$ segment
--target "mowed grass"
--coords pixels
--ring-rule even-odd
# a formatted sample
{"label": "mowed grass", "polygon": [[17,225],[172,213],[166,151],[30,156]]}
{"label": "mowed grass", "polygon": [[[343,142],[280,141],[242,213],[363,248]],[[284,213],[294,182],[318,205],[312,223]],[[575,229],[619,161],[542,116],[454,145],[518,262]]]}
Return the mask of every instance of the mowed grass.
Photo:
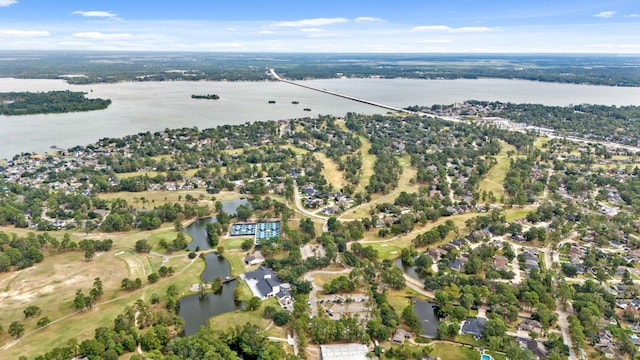
{"label": "mowed grass", "polygon": [[241,237],[229,237],[222,240],[219,245],[223,246],[225,250],[236,250],[241,249],[242,244],[245,240],[249,239],[253,242],[253,238]]}
{"label": "mowed grass", "polygon": [[[103,199],[108,200],[119,198],[126,200],[128,204],[142,208],[144,206],[149,208],[169,202],[174,203],[184,201],[187,194],[199,199],[202,194],[206,200],[210,200],[213,195],[206,193],[205,189],[194,189],[192,190],[180,190],[174,191],[162,190],[152,191],[130,192],[100,193],[98,196]],[[218,195],[215,195],[216,199],[220,199]],[[142,199],[146,200],[144,205]]]}
{"label": "mowed grass", "polygon": [[[181,296],[189,294],[188,288],[199,276],[204,268],[204,260],[193,261],[175,252],[168,265],[174,267],[176,274],[169,278],[164,278],[154,284],[149,284],[144,277],[142,289],[129,292],[120,290],[121,278],[139,276],[141,271],[150,272],[153,267],[158,267],[161,259],[148,254],[139,255],[128,252],[128,248],[119,246],[114,242],[114,249],[105,253],[97,253],[95,258],[88,263],[83,260],[84,254],[80,251],[48,256],[43,262],[25,270],[0,275],[0,289],[11,296],[3,299],[0,309],[0,318],[8,323],[17,319],[25,324],[25,335],[9,348],[3,351],[3,358],[17,358],[21,355],[32,357],[64,344],[70,339],[75,337],[80,341],[93,337],[95,329],[102,326],[111,327],[115,318],[126,307],[140,298],[148,300],[153,293],[164,295],[169,284],[175,284]],[[93,308],[76,314],[72,304],[77,289],[81,289],[85,295],[89,292],[96,277],[100,277],[103,282],[104,294]],[[29,305],[39,306],[42,311],[41,316],[46,316],[54,322],[50,325],[34,332],[37,318],[24,321],[23,309]],[[11,339],[5,334],[0,339],[0,346],[8,343]],[[130,273],[130,267],[135,261],[138,273]],[[124,255],[128,260],[122,260]]]}
{"label": "mowed grass", "polygon": [[[134,172],[120,173],[116,174],[118,178],[127,178],[139,176],[148,176],[152,178],[157,176],[160,175],[166,175],[167,173],[168,172],[150,171],[141,171],[139,172]],[[183,176],[189,178],[193,177],[198,170],[199,169],[187,169],[189,170],[182,171]]]}
{"label": "mowed grass", "polygon": [[263,317],[263,311],[266,306],[273,306],[277,311],[282,310],[276,299],[272,297],[262,301],[259,309],[252,311],[238,310],[218,315],[209,319],[208,323],[210,328],[224,330],[249,322],[259,326],[260,328],[265,329],[269,324],[272,321]]}
{"label": "mowed grass", "polygon": [[[473,212],[455,215],[447,217],[442,217],[436,221],[428,223],[423,226],[417,223],[411,232],[399,236],[381,239],[377,235],[378,228],[366,233],[363,240],[357,241],[364,246],[370,246],[378,251],[378,259],[388,259],[392,260],[398,258],[403,248],[411,246],[412,241],[416,236],[433,228],[449,220],[451,220],[458,229],[461,234],[467,233],[465,221],[478,216],[483,216],[487,213],[477,213]],[[529,205],[525,208],[505,209],[505,215],[508,221],[524,218],[531,211],[535,210],[536,205]],[[428,245],[429,249],[442,245],[451,240],[457,235],[452,231],[445,239],[434,244]]]}
{"label": "mowed grass", "polygon": [[314,152],[314,156],[323,164],[323,175],[328,182],[333,185],[335,189],[342,189],[347,183],[344,177],[344,172],[338,169],[338,165],[334,160],[330,159],[323,153]]}
{"label": "mowed grass", "polygon": [[410,166],[410,160],[409,155],[405,155],[399,158],[400,165],[402,166],[403,171],[399,178],[397,187],[387,194],[376,194],[372,195],[372,200],[354,208],[346,211],[343,215],[338,218],[343,219],[359,219],[370,216],[369,213],[370,209],[381,203],[388,202],[393,203],[400,193],[405,192],[410,193],[419,191],[419,185],[411,183],[412,179],[415,179],[417,174],[417,169]]}
{"label": "mowed grass", "polygon": [[442,360],[476,360],[480,359],[480,352],[474,349],[466,347],[445,343],[437,343],[432,345],[433,350],[430,354],[430,356],[439,358]]}
{"label": "mowed grass", "polygon": [[500,139],[501,151],[495,158],[497,160],[497,164],[493,166],[479,184],[479,192],[486,191],[487,193],[492,192],[498,199],[502,196],[507,196],[503,186],[506,175],[510,167],[510,160],[506,153],[510,151],[516,152],[515,146],[509,144],[501,140]]}
{"label": "mowed grass", "polygon": [[376,160],[376,156],[369,153],[372,146],[369,140],[363,136],[359,136],[360,140],[362,144],[361,150],[362,158],[362,174],[360,178],[360,182],[356,188],[355,192],[364,191],[365,187],[369,184],[369,180],[374,172],[374,165]]}

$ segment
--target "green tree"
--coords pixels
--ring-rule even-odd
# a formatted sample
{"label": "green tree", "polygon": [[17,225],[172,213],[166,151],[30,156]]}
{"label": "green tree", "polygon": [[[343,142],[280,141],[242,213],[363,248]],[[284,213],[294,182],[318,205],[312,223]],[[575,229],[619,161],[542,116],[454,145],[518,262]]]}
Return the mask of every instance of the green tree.
{"label": "green tree", "polygon": [[100,278],[96,277],[94,280],[93,286],[89,293],[90,296],[95,300],[99,299],[103,294],[103,284]]}
{"label": "green tree", "polygon": [[23,310],[24,316],[25,314],[25,319],[35,316],[39,315],[41,314],[41,310],[38,306],[32,305],[29,306]]}
{"label": "green tree", "polygon": [[423,331],[422,327],[421,322],[415,311],[413,301],[409,301],[411,302],[403,309],[401,317],[404,322],[410,327],[413,332],[419,335]]}
{"label": "green tree", "polygon": [[15,338],[19,338],[23,335],[25,330],[23,324],[17,321],[12,321],[8,329],[8,334]]}
{"label": "green tree", "polygon": [[38,328],[43,327],[49,324],[50,323],[50,319],[47,317],[43,317],[38,320],[36,325]]}
{"label": "green tree", "polygon": [[246,310],[251,311],[253,311],[259,309],[261,304],[261,300],[259,297],[255,296],[248,301],[246,308]]}

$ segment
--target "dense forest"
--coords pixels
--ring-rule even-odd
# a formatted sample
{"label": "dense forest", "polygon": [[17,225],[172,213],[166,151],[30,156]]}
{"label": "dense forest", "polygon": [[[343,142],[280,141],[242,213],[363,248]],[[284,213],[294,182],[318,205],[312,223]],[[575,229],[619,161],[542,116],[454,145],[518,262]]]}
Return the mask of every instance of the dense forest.
{"label": "dense forest", "polygon": [[[133,55],[125,53],[114,53],[70,52],[66,53],[12,52],[11,56],[16,61],[3,61],[0,77],[64,79],[73,84],[112,83],[123,81],[217,80],[238,81],[259,81],[272,79],[267,69],[273,68],[281,75],[291,79],[330,78],[342,77],[355,78],[379,77],[384,78],[449,79],[503,78],[568,83],[619,86],[640,86],[639,58],[632,56],[619,56],[517,55],[429,54],[268,54],[261,55],[238,53],[137,53]],[[64,76],[59,74],[81,74],[84,76]],[[110,61],[97,61],[102,57]]]}
{"label": "dense forest", "polygon": [[111,99],[90,99],[85,97],[85,93],[81,92],[61,91],[51,91],[49,92],[16,92],[0,93],[0,114],[5,115],[18,115],[35,114],[58,113],[98,110],[106,109],[111,103]]}

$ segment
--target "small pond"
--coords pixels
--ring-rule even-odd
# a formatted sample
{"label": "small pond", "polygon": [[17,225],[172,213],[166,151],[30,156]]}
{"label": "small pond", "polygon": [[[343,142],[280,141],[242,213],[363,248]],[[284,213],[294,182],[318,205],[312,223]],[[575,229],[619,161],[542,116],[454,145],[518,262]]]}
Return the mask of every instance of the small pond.
{"label": "small pond", "polygon": [[[184,229],[184,232],[188,234],[193,238],[192,242],[187,245],[187,249],[191,251],[195,251],[197,247],[201,250],[205,250],[212,249],[208,242],[206,228],[207,224],[217,222],[215,215],[207,218],[198,220],[192,223]],[[245,198],[233,199],[235,200],[222,201],[223,209],[224,212],[230,215],[235,215],[237,208],[241,205],[250,205],[249,200]]]}
{"label": "small pond", "polygon": [[395,265],[402,270],[408,275],[413,278],[422,281],[424,278],[416,271],[417,267],[415,266],[411,266],[407,265],[402,262],[401,258],[397,258],[394,262]]}
{"label": "small pond", "polygon": [[437,315],[438,308],[436,304],[425,301],[419,300],[414,300],[414,309],[418,317],[421,321],[423,332],[421,336],[429,338],[436,338],[438,334],[439,319]]}
{"label": "small pond", "polygon": [[[207,326],[208,318],[242,308],[242,303],[235,302],[234,297],[234,291],[237,286],[237,281],[232,281],[223,285],[222,292],[218,294],[209,293],[202,297],[198,294],[191,295],[180,299],[179,306],[178,315],[185,320],[184,329],[184,334],[188,336],[193,334],[198,330],[200,326]],[[210,253],[205,256],[206,267],[201,276],[202,281],[212,282],[217,276],[224,278],[230,275],[230,268],[228,262],[223,258],[214,253]]]}

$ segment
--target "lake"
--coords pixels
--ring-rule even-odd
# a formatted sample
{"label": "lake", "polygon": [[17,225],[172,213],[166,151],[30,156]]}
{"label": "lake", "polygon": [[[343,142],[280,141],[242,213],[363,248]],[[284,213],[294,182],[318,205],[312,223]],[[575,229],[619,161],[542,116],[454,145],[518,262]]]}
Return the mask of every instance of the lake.
{"label": "lake", "polygon": [[[215,215],[207,218],[197,220],[187,226],[183,231],[192,237],[192,241],[187,245],[187,249],[191,251],[196,251],[196,249],[203,250],[212,249],[208,241],[208,237],[206,227],[209,223],[213,223],[217,221]],[[232,200],[222,201],[222,210],[226,213],[233,216],[240,205],[250,205],[249,199],[241,198]]]}
{"label": "lake", "polygon": [[[52,145],[64,148],[92,143],[103,137],[117,137],[142,132],[184,127],[210,128],[220,125],[306,117],[321,114],[342,116],[349,112],[370,114],[387,112],[380,108],[280,82],[213,82],[209,81],[191,82],[187,81],[165,82],[127,82],[112,84],[71,85],[59,80],[0,78],[0,92],[66,90],[87,92],[90,97],[110,98],[113,102],[106,110],[76,113],[15,116],[0,116],[0,158],[9,158],[20,152],[49,152]],[[522,80],[488,79],[467,80],[363,79],[304,80],[304,84],[342,93],[398,107],[417,105],[450,104],[470,99],[538,103],[549,105],[563,105],[583,103],[592,103],[612,105],[640,105],[640,88],[598,86],[548,83]],[[220,100],[206,100],[192,99],[191,94],[219,94]],[[305,112],[303,108],[311,108],[311,112]],[[275,100],[276,104],[269,104],[269,100]]]}
{"label": "lake", "polygon": [[[242,308],[242,303],[235,302],[234,295],[234,291],[237,286],[237,281],[232,281],[223,285],[222,292],[218,294],[208,293],[203,297],[198,294],[187,296],[179,300],[179,304],[178,315],[185,320],[184,329],[184,334],[188,336],[193,334],[198,330],[200,326],[207,326],[208,318],[231,311],[237,310]],[[228,262],[223,258],[214,253],[210,253],[205,256],[206,267],[201,276],[202,281],[210,282],[219,276],[223,278],[230,275],[230,268]]]}

